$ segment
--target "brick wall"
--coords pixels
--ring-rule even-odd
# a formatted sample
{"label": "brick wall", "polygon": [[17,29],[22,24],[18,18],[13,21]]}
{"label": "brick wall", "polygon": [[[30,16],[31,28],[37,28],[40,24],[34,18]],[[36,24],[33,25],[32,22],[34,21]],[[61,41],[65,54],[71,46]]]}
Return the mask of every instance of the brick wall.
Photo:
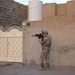
{"label": "brick wall", "polygon": [[6,29],[7,29],[12,26],[20,26],[21,28],[22,22],[22,21],[27,19],[27,6],[25,6],[16,2],[15,2],[12,0],[0,0],[0,26]]}

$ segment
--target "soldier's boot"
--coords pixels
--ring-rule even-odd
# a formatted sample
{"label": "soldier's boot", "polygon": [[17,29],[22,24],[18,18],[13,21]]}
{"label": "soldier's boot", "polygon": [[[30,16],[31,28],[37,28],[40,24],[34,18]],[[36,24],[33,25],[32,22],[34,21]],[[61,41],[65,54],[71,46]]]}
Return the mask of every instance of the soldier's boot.
{"label": "soldier's boot", "polygon": [[41,65],[41,69],[40,67],[39,70],[45,70],[44,63],[39,64]]}
{"label": "soldier's boot", "polygon": [[50,70],[50,66],[49,63],[46,63],[46,67],[45,70]]}

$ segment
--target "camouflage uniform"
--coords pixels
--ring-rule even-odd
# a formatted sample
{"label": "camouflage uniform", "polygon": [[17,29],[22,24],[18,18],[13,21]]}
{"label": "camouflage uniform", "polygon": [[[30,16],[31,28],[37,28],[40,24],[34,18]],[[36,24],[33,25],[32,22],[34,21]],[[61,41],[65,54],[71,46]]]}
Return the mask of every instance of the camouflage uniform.
{"label": "camouflage uniform", "polygon": [[[45,68],[49,68],[49,63],[50,51],[51,39],[49,35],[43,38],[45,39],[42,41],[40,41],[42,48],[42,50],[40,58],[41,67],[43,68],[47,67]],[[44,67],[44,65],[45,65],[45,66]]]}

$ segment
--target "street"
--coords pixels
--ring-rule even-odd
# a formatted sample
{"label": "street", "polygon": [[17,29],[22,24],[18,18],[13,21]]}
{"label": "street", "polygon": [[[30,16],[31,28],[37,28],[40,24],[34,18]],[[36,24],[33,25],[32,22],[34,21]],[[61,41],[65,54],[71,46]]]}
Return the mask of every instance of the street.
{"label": "street", "polygon": [[15,64],[9,64],[1,66],[0,67],[0,75],[75,75],[75,67],[51,67],[51,69],[49,70],[42,71],[38,70],[39,66],[40,65],[29,65]]}

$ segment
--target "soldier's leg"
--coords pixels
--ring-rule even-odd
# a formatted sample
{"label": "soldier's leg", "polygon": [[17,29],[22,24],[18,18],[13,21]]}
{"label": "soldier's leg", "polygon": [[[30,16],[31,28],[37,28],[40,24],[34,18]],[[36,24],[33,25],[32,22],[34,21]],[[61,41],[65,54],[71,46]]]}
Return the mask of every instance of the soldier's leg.
{"label": "soldier's leg", "polygon": [[45,65],[46,69],[50,69],[49,59],[50,57],[50,52],[48,48],[45,59]]}
{"label": "soldier's leg", "polygon": [[43,50],[40,56],[40,62],[41,68],[42,68],[46,67],[44,65],[44,53]]}
{"label": "soldier's leg", "polygon": [[46,64],[45,62],[46,68],[46,69],[50,69],[49,58],[48,56],[46,59]]}

